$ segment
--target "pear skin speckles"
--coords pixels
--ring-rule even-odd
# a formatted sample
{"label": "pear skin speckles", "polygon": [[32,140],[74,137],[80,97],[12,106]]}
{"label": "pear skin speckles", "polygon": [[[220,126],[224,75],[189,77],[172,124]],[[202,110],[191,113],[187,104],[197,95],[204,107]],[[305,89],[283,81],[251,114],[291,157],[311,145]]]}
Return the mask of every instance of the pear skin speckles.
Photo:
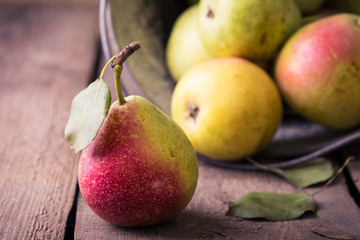
{"label": "pear skin speckles", "polygon": [[147,226],[167,221],[177,216],[186,206],[190,200],[195,190],[198,172],[196,155],[190,143],[180,128],[171,120],[169,124],[167,117],[150,103],[140,97],[128,98],[126,105],[113,104],[105,121],[94,141],[83,151],[80,157],[78,176],[80,189],[84,199],[93,211],[104,219],[114,224],[122,226]]}

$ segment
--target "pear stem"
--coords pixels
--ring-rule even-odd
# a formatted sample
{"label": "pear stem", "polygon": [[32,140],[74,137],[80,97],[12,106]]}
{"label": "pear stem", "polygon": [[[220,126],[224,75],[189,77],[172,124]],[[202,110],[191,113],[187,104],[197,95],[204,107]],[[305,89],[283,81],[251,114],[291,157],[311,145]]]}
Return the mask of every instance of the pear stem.
{"label": "pear stem", "polygon": [[315,192],[311,194],[313,196],[319,193],[323,190],[335,180],[335,179],[344,169],[354,158],[355,157],[351,156],[349,157],[348,157],[344,163],[332,177],[332,178],[329,179],[320,189]]}
{"label": "pear stem", "polygon": [[114,61],[111,65],[112,69],[113,68],[117,65],[121,65],[126,61],[128,57],[134,53],[134,52],[140,48],[140,41],[135,41],[133,42],[132,42],[124,48],[121,51],[116,57]]}
{"label": "pear stem", "polygon": [[255,160],[248,156],[246,156],[246,159],[251,163],[257,167],[265,171],[269,171],[272,170],[268,167],[255,161]]}
{"label": "pear stem", "polygon": [[99,77],[99,79],[103,78],[103,76],[105,72],[105,71],[109,65],[111,63],[116,59],[117,55],[114,55],[106,64],[103,68]]}
{"label": "pear stem", "polygon": [[122,91],[120,78],[123,67],[122,65],[116,65],[114,69],[114,76],[115,86],[118,98],[120,105],[122,105],[126,103],[126,101],[123,95]]}
{"label": "pear stem", "polygon": [[132,42],[122,50],[119,54],[115,56],[111,59],[112,63],[111,62],[111,67],[114,68],[114,78],[116,90],[118,98],[120,105],[122,105],[126,103],[121,87],[121,83],[120,78],[123,67],[122,65],[127,59],[127,58],[140,48],[140,43],[139,41],[136,41]]}

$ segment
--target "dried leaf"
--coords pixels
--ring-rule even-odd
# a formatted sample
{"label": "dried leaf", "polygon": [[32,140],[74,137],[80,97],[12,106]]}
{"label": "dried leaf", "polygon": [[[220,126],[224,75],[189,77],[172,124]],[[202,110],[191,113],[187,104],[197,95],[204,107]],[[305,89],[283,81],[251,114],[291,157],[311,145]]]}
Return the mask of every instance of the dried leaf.
{"label": "dried leaf", "polygon": [[283,177],[298,188],[302,188],[310,186],[328,180],[334,173],[332,166],[330,161],[324,158],[315,158],[313,159],[290,167],[279,169],[281,168],[269,168],[270,171]]}
{"label": "dried leaf", "polygon": [[85,89],[80,92],[73,100],[70,113],[69,120],[65,129],[66,142],[77,152],[88,146],[95,137],[107,114],[111,103],[111,94],[109,88],[102,78],[100,78],[93,82]]}
{"label": "dried leaf", "polygon": [[302,215],[307,211],[315,211],[315,202],[312,196],[306,193],[284,194],[280,193],[258,192],[251,192],[242,197],[241,199],[234,203],[229,205],[229,209],[226,215],[231,216],[235,216],[245,218],[263,218],[274,221],[291,220],[295,219]]}

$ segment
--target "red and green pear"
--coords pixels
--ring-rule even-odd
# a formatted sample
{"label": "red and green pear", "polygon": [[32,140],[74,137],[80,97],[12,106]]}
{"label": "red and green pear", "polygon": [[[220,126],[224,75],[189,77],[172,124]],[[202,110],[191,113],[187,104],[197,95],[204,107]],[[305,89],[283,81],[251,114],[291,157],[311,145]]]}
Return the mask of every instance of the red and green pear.
{"label": "red and green pear", "polygon": [[276,65],[276,79],[283,96],[288,105],[297,112],[308,119],[331,129],[340,130],[350,129],[360,124],[360,28],[360,17],[356,15],[342,13],[330,16],[306,25],[290,38],[283,48],[279,55]]}
{"label": "red and green pear", "polygon": [[196,186],[198,173],[196,156],[192,146],[182,130],[176,123],[146,99],[138,96],[128,96],[125,104],[113,103],[105,120],[93,142],[81,153],[78,174],[80,190],[85,201],[96,214],[111,223],[122,226],[148,226],[168,221],[176,217],[187,205],[193,196]]}
{"label": "red and green pear", "polygon": [[[68,144],[76,151],[82,150],[80,157],[78,172],[78,180],[81,193],[85,201],[96,214],[110,223],[125,227],[135,227],[155,225],[174,219],[182,212],[190,201],[195,191],[198,177],[198,165],[196,153],[185,133],[169,116],[143,97],[131,95],[124,98],[121,88],[120,77],[123,62],[134,52],[141,47],[139,42],[133,42],[124,48],[119,55],[115,55],[105,66],[99,78],[76,96],[72,103],[69,121],[65,130],[65,134]],[[115,84],[118,100],[110,106],[109,100],[111,96],[108,87],[102,78],[106,68],[110,63],[114,69]]]}

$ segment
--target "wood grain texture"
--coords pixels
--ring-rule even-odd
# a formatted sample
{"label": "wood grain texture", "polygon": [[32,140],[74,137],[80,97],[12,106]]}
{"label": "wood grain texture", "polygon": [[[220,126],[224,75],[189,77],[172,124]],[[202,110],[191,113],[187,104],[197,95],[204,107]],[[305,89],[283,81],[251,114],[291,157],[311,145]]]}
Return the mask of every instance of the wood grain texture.
{"label": "wood grain texture", "polygon": [[[348,193],[342,175],[334,183],[322,192],[315,196],[317,207],[316,213],[307,213],[302,217],[293,221],[271,222],[264,220],[247,220],[225,216],[229,203],[235,201],[248,192],[260,191],[286,193],[292,193],[301,191],[280,178],[269,173],[253,171],[236,171],[214,167],[200,162],[198,187],[192,201],[182,214],[174,221],[153,227],[145,228],[122,228],[109,224],[94,214],[84,201],[80,194],[78,201],[77,223],[75,230],[75,239],[325,239],[319,233],[326,235],[332,233],[335,237],[353,239],[360,236],[359,220],[360,210],[354,203]],[[317,191],[318,186],[304,190],[309,193]]]}
{"label": "wood grain texture", "polygon": [[25,6],[10,7],[2,6],[0,10],[0,67],[1,71],[0,84],[0,133],[2,137],[0,147],[0,239],[63,239],[66,225],[66,221],[73,202],[77,181],[77,157],[69,148],[64,139],[64,128],[67,120],[72,99],[79,91],[87,85],[95,57],[95,48],[98,38],[98,23],[97,8],[80,8],[49,6],[45,7],[39,6]]}
{"label": "wood grain texture", "polygon": [[92,7],[98,7],[99,5],[99,0],[50,0],[52,1],[44,0],[0,0],[0,4],[13,5],[30,5],[28,4],[35,5],[33,4],[40,5],[46,5],[61,6],[59,5],[66,6],[73,6]]}

